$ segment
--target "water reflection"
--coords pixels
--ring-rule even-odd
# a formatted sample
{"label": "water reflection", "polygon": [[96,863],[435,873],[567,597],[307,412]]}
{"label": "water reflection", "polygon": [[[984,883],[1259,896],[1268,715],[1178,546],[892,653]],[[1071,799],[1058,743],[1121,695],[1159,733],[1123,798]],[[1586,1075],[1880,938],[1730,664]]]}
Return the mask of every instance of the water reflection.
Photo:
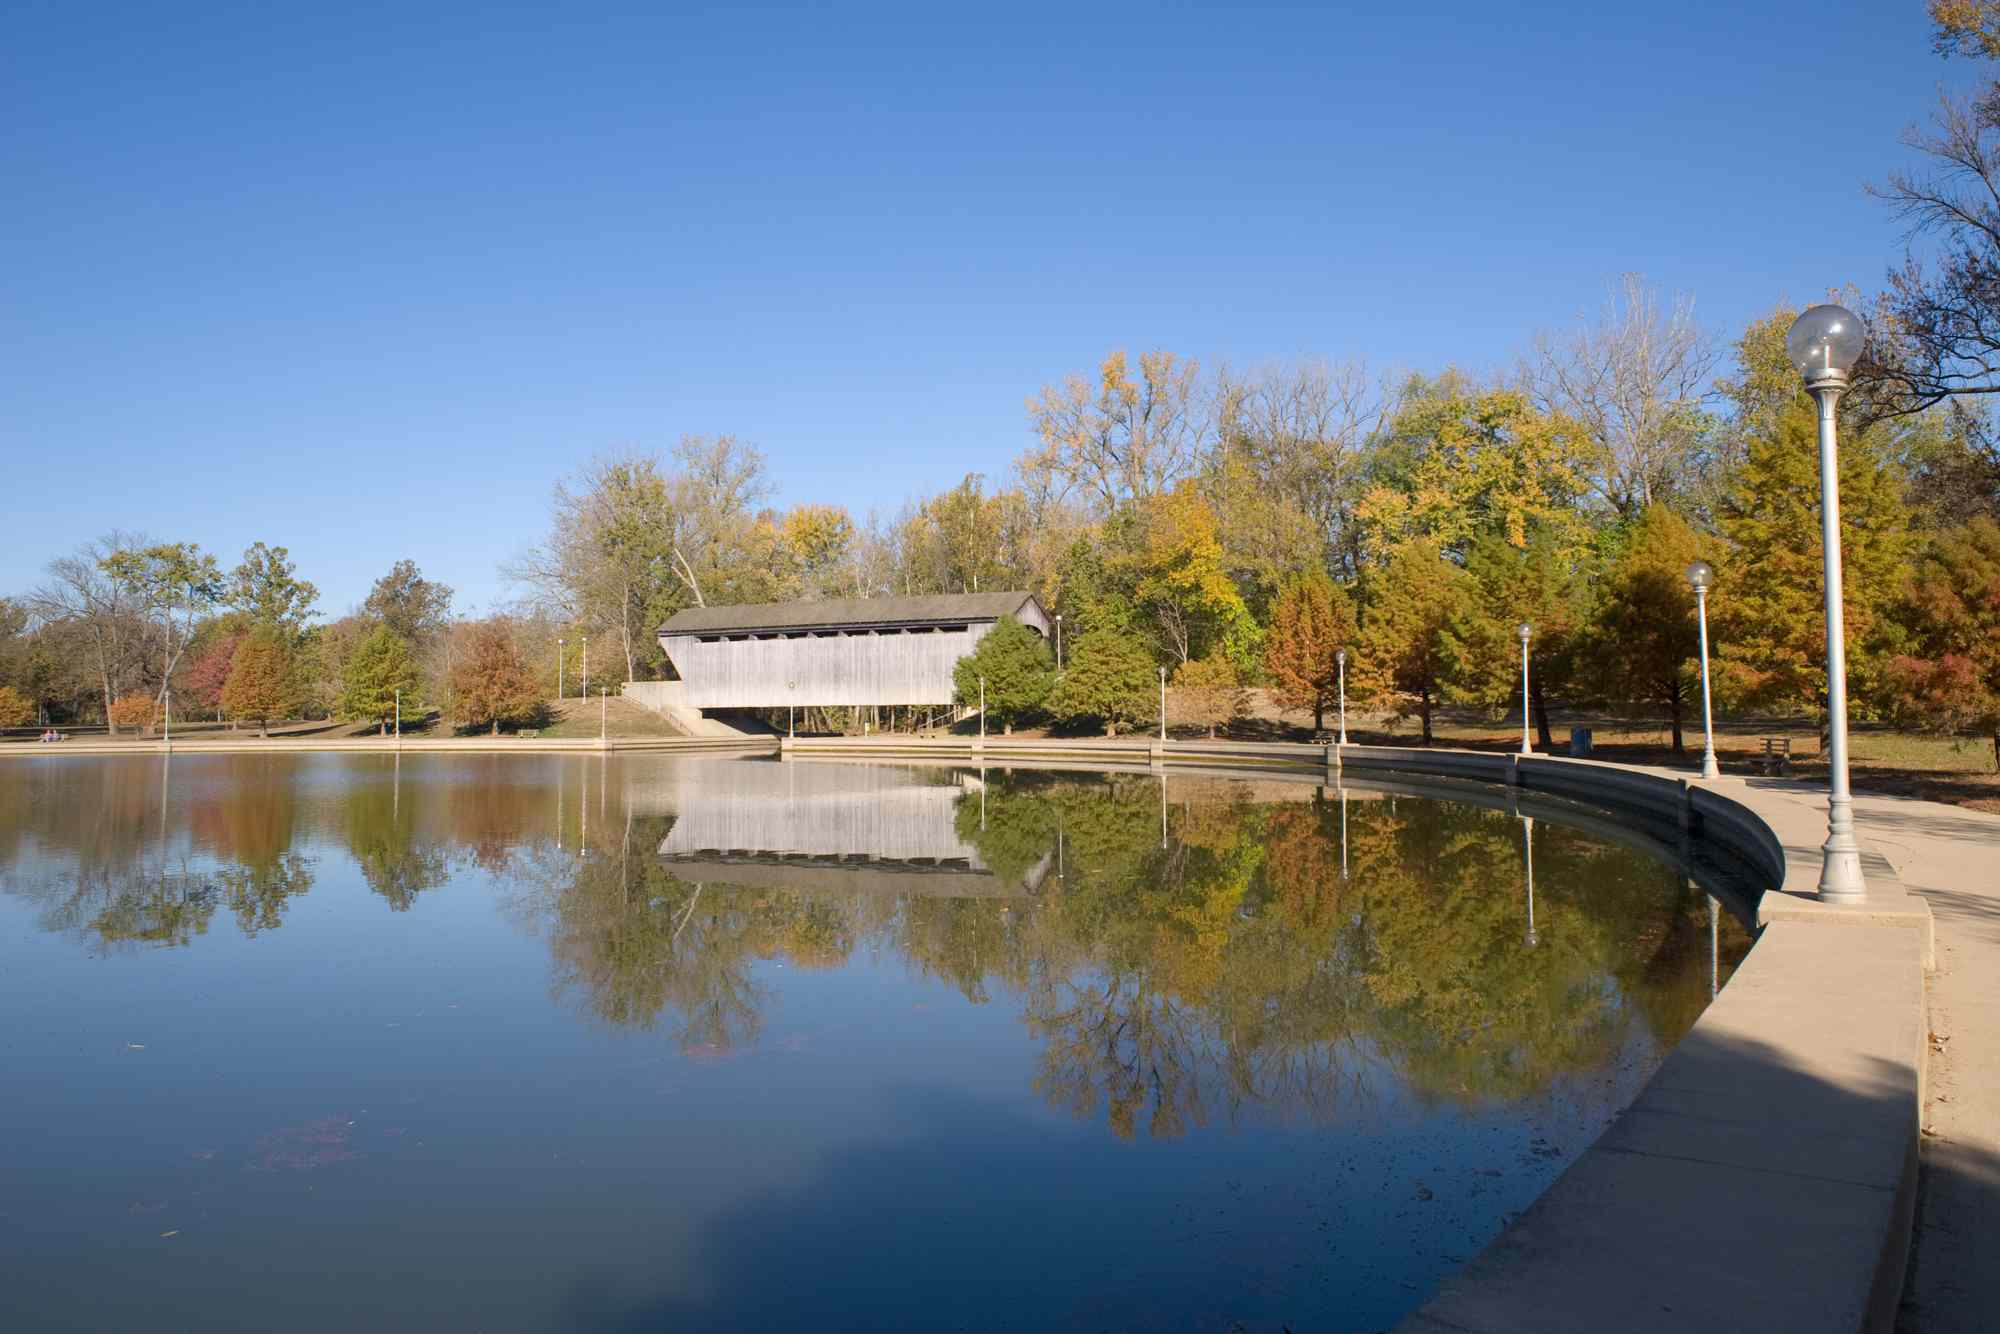
{"label": "water reflection", "polygon": [[137,946],[196,947],[219,906],[246,936],[278,929],[328,857],[344,857],[389,910],[401,912],[470,869],[500,881],[516,916],[548,939],[556,991],[609,1025],[666,1028],[684,1049],[729,1050],[757,1041],[772,994],[756,965],[775,959],[806,970],[838,969],[860,949],[888,951],[977,1004],[1007,992],[1042,1051],[1036,1086],[1047,1100],[1129,1136],[1170,1136],[1252,1106],[1328,1119],[1387,1072],[1426,1099],[1467,1103],[1524,1097],[1623,1058],[1636,1036],[1656,1050],[1679,1038],[1748,939],[1693,883],[1653,858],[1544,821],[1495,809],[1282,782],[755,762],[609,767],[601,760],[314,763],[268,757],[202,763],[182,758],[183,775],[103,763],[51,768],[5,785],[4,884],[39,903],[44,927]]}
{"label": "water reflection", "polygon": [[[1093,774],[900,765],[491,756],[183,757],[36,761],[0,770],[0,912],[41,928],[0,936],[0,1002],[44,1010],[27,1026],[12,1143],[41,1146],[118,1090],[145,1108],[115,1143],[202,1173],[234,1133],[245,1175],[158,1195],[243,1221],[232,1243],[266,1266],[267,1215],[227,1191],[275,1189],[270,1161],[341,1172],[359,1194],[316,1244],[335,1251],[462,1193],[485,1204],[432,1218],[438,1235],[517,1208],[616,1210],[645,1224],[538,1238],[508,1273],[608,1274],[639,1288],[658,1278],[669,1232],[689,1256],[717,1218],[746,1219],[701,1274],[675,1273],[683,1306],[741,1326],[787,1254],[772,1235],[840,1254],[837,1300],[877,1304],[866,1255],[929,1244],[933,1226],[886,1240],[868,1227],[898,1216],[1011,1228],[1020,1215],[978,1201],[1015,1189],[1049,1241],[1035,1296],[1005,1296],[1019,1326],[1143,1325],[1189,1327],[1188,1298],[1319,1327],[1384,1327],[1587,1144],[1706,1005],[1749,943],[1716,883],[1534,806],[1443,799],[1417,791],[1141,772]],[[75,1257],[115,1253],[72,1201],[80,1177],[102,1170],[121,1227],[154,1160],[101,1167],[103,1134],[40,1173],[2,1163],[40,1192],[15,1217],[66,1221],[15,1241]],[[1089,1263],[1076,1261],[1105,1229],[1072,1204],[1079,1194],[1148,1200]],[[1219,1253],[1192,1218],[1236,1228],[1228,1265],[1260,1276],[1234,1288],[1197,1278]],[[980,1277],[926,1251],[924,1301],[947,1304]],[[907,1122],[921,1119],[936,1177],[896,1177]],[[764,1158],[786,1162],[783,1207],[745,1197]],[[870,1188],[898,1197],[864,1219],[843,1211]],[[1136,1275],[1103,1306],[1104,1264]],[[493,1276],[469,1261],[453,1272],[461,1294]],[[496,1297],[487,1325],[532,1325]],[[797,1182],[840,1160],[819,1196]],[[600,1253],[614,1230],[634,1241],[616,1261]],[[166,1032],[130,1031],[149,1013]]]}

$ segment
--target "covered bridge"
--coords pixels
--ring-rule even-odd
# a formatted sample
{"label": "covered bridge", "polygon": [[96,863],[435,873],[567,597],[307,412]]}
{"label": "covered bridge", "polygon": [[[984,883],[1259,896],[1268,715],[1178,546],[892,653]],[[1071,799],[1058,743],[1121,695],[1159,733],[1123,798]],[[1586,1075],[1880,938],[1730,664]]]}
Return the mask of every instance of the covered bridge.
{"label": "covered bridge", "polygon": [[690,608],[676,614],[659,628],[660,645],[681,679],[685,705],[695,709],[781,708],[786,706],[883,705],[944,705],[953,702],[953,665],[975,648],[1001,616],[1011,616],[1045,637],[1053,623],[1034,595],[1016,591]]}

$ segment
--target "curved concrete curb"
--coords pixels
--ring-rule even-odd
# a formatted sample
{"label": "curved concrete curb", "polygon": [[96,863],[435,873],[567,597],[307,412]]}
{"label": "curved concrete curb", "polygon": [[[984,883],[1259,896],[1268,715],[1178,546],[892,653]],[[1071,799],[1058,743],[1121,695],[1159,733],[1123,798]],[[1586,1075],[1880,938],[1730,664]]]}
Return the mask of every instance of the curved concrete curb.
{"label": "curved concrete curb", "polygon": [[1927,1036],[1924,972],[1934,953],[1929,905],[1904,891],[1885,859],[1865,852],[1870,901],[1858,908],[1829,907],[1815,898],[1824,815],[1816,794],[1725,779],[1708,784],[1668,770],[1563,759],[1448,750],[1209,743],[788,739],[786,757],[951,759],[1002,765],[1233,769],[1291,773],[1324,781],[1365,774],[1417,774],[1561,797],[1730,850],[1770,882],[1755,909],[1761,933],[1745,962],[1633,1103],[1531,1208],[1398,1329],[1406,1334],[1732,1330],[1886,1331],[1892,1328],[1905,1270],[1914,1204]]}

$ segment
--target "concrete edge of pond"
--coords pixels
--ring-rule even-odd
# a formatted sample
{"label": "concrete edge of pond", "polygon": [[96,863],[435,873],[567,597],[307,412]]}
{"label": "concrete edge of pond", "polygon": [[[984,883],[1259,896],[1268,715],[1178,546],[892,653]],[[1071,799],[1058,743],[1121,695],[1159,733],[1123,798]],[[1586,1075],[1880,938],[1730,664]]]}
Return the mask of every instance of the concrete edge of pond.
{"label": "concrete edge of pond", "polygon": [[1562,758],[1434,749],[1229,743],[818,739],[785,741],[781,753],[800,758],[960,758],[1001,764],[1082,763],[1302,772],[1315,777],[1375,771],[1498,784],[1673,823],[1686,833],[1724,844],[1769,878],[1757,910],[1759,938],[1742,965],[1636,1099],[1544,1194],[1398,1329],[1405,1334],[1514,1334],[1527,1331],[1891,1330],[1896,1319],[1914,1216],[1928,1030],[1924,973],[1935,964],[1930,905],[1906,891],[1887,860],[1863,846],[1869,901],[1855,908],[1821,904],[1815,898],[1825,805],[1812,789],[1731,779],[1706,782],[1671,770]]}

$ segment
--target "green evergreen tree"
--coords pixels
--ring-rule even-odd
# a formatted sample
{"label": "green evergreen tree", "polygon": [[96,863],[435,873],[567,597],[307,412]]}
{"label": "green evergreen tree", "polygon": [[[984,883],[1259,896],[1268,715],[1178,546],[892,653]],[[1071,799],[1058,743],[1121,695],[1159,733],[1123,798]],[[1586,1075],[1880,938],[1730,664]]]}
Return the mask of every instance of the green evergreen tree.
{"label": "green evergreen tree", "polygon": [[415,708],[421,680],[406,643],[386,624],[379,624],[359,640],[344,670],[340,716],[353,721],[377,720],[381,731],[386,734],[389,719],[396,713],[399,690],[405,706]]}
{"label": "green evergreen tree", "polygon": [[1103,723],[1108,734],[1115,735],[1120,724],[1133,724],[1157,717],[1158,678],[1154,664],[1137,640],[1108,628],[1086,631],[1067,652],[1067,668],[1048,697],[1047,709],[1062,720],[1096,719]]}
{"label": "green evergreen tree", "polygon": [[983,677],[986,712],[1010,735],[1018,720],[1042,707],[1055,681],[1052,653],[1040,635],[1011,616],[1002,616],[971,653],[959,659],[953,670],[955,697],[960,706],[978,707]]}
{"label": "green evergreen tree", "polygon": [[1468,548],[1465,570],[1477,590],[1449,621],[1444,632],[1445,682],[1454,698],[1500,711],[1520,704],[1520,623],[1532,626],[1530,690],[1541,746],[1553,747],[1547,700],[1569,694],[1577,677],[1588,595],[1586,561],[1581,552],[1546,528],[1536,527],[1518,547],[1498,531],[1487,531]]}
{"label": "green evergreen tree", "polygon": [[[1719,510],[1720,527],[1733,548],[1710,598],[1717,690],[1734,703],[1762,707],[1825,707],[1825,632],[1816,405],[1801,393],[1779,412],[1773,430],[1749,438],[1745,460]],[[1845,620],[1851,695],[1862,702],[1880,696],[1886,662],[1897,646],[1897,625],[1888,614],[1905,581],[1912,542],[1899,472],[1881,457],[1876,432],[1852,428],[1842,431],[1839,470]]]}

